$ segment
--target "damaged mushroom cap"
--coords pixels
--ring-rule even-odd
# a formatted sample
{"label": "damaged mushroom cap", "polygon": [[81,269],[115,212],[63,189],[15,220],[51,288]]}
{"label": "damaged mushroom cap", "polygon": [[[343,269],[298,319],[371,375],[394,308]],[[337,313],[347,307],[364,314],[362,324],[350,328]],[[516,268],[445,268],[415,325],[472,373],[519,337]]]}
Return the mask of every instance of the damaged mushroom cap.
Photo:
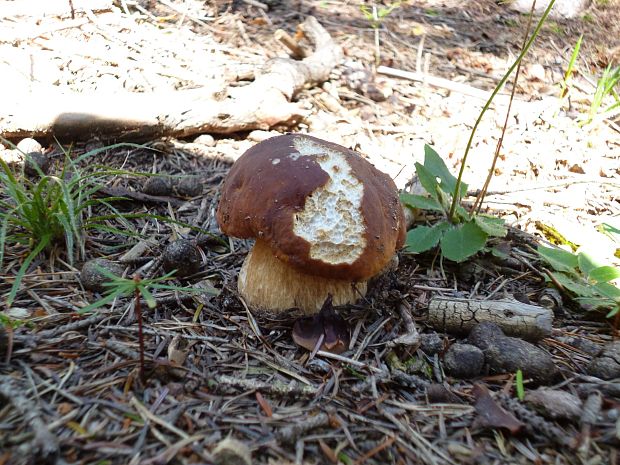
{"label": "damaged mushroom cap", "polygon": [[[346,282],[364,282],[381,271],[404,242],[405,225],[396,187],[390,177],[377,169],[355,152],[333,143],[302,134],[291,134],[271,138],[256,145],[243,154],[232,168],[223,186],[217,217],[221,229],[225,234],[242,238],[257,238],[255,249],[267,247],[272,255],[281,263],[304,275],[316,276],[328,280],[342,280]],[[327,295],[326,291],[313,305],[319,310]],[[342,303],[336,294],[334,301],[337,305]]]}

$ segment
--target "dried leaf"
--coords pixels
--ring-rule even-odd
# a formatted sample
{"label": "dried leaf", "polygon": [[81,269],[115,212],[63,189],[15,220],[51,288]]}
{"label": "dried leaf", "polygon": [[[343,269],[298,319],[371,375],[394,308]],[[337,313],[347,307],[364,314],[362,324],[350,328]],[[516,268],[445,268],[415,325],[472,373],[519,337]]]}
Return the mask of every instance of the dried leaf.
{"label": "dried leaf", "polygon": [[514,434],[520,431],[524,424],[518,420],[510,413],[503,409],[491,396],[488,388],[477,383],[473,388],[472,392],[476,399],[475,409],[478,414],[475,423],[476,426],[484,428],[504,428]]}
{"label": "dried leaf", "polygon": [[183,342],[180,336],[176,334],[173,338],[168,346],[167,350],[168,356],[169,361],[178,366],[183,366],[188,354],[187,348],[181,349]]}
{"label": "dried leaf", "polygon": [[[326,351],[338,354],[347,350],[350,340],[349,330],[347,324],[342,317],[337,314],[333,308],[331,295],[329,295],[319,313],[313,316],[301,318],[296,321],[293,327],[292,337],[296,344],[312,352],[316,348],[317,344],[321,344],[320,349]],[[323,338],[322,344],[319,340]]]}

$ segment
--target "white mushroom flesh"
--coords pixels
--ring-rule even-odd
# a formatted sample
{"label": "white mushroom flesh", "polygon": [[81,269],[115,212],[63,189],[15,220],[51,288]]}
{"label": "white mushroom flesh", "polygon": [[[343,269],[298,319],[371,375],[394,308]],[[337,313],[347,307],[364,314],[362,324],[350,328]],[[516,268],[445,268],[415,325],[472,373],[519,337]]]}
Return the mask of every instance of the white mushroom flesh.
{"label": "white mushroom flesh", "polygon": [[354,263],[362,254],[366,245],[361,207],[363,192],[363,185],[353,174],[344,154],[326,148],[310,140],[300,137],[295,139],[294,144],[299,153],[289,155],[295,159],[301,156],[312,156],[321,167],[329,176],[329,181],[306,198],[304,209],[295,215],[293,229],[294,233],[311,244],[310,251],[310,258],[334,265]]}

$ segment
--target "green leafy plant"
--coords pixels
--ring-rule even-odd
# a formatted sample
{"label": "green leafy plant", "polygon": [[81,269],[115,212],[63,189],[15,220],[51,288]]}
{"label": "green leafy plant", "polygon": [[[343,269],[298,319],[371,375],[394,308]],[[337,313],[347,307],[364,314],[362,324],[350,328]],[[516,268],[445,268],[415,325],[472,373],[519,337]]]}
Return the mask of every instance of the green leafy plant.
{"label": "green leafy plant", "polygon": [[538,21],[531,36],[529,34],[532,15],[531,13],[520,54],[504,75],[493,91],[483,107],[470,133],[457,178],[452,176],[442,160],[432,148],[425,146],[425,160],[423,165],[416,163],[416,171],[423,187],[431,197],[408,194],[402,194],[401,200],[407,207],[434,210],[443,213],[444,219],[433,226],[419,226],[408,232],[406,244],[408,251],[416,253],[428,250],[440,243],[442,255],[451,260],[462,261],[483,249],[489,236],[503,237],[507,234],[503,220],[490,216],[478,214],[500,153],[502,136],[498,145],[488,177],[470,213],[465,210],[461,204],[461,200],[467,189],[462,180],[467,161],[477,129],[495,97],[516,68],[516,81],[520,64],[539,33],[556,1],[551,0]]}
{"label": "green leafy plant", "polygon": [[537,250],[538,254],[550,265],[553,270],[548,272],[550,279],[557,285],[575,295],[578,302],[598,308],[609,310],[607,317],[614,316],[620,312],[620,289],[612,282],[620,278],[620,268],[614,266],[607,263],[602,263],[586,252],[581,251],[571,252],[558,248],[539,246]]}
{"label": "green leafy plant", "polygon": [[[482,250],[490,236],[501,237],[506,236],[506,228],[502,219],[486,215],[471,215],[461,206],[460,201],[467,191],[467,185],[462,182],[457,186],[457,178],[453,176],[441,158],[432,147],[425,145],[425,156],[423,165],[417,162],[415,166],[418,179],[429,196],[401,193],[401,202],[412,209],[420,209],[439,212],[444,218],[432,226],[423,225],[415,227],[408,232],[406,242],[406,251],[414,253],[420,253],[431,249],[439,244],[443,256],[448,259],[459,262],[464,260]],[[453,218],[449,214],[455,191],[457,204]]]}
{"label": "green leafy plant", "polygon": [[119,218],[123,217],[108,203],[110,198],[93,198],[101,186],[99,179],[111,173],[107,172],[83,173],[78,166],[79,162],[99,152],[119,146],[132,144],[119,144],[90,151],[75,160],[65,151],[64,167],[59,175],[46,175],[35,165],[38,175],[37,179],[30,179],[13,170],[4,160],[0,159],[0,190],[4,193],[0,197],[0,268],[3,264],[5,249],[8,245],[21,245],[27,247],[28,252],[17,273],[7,300],[8,306],[12,304],[24,275],[35,257],[43,251],[49,251],[56,245],[63,242],[69,264],[84,254],[85,231],[94,227],[106,227],[97,222],[97,217],[86,218],[85,211],[96,205],[105,205]]}

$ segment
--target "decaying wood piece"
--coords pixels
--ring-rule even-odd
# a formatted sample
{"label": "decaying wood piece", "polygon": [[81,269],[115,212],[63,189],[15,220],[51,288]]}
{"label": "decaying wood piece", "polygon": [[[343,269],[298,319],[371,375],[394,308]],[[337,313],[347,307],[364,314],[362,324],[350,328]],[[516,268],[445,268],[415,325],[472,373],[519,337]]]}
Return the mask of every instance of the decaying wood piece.
{"label": "decaying wood piece", "polygon": [[36,90],[26,95],[12,95],[12,89],[5,87],[0,92],[0,98],[3,103],[3,111],[0,115],[0,131],[6,139],[15,139],[26,137],[55,137],[68,140],[88,139],[94,137],[138,140],[164,136],[183,137],[200,133],[218,133],[222,134],[255,129],[268,129],[277,124],[294,123],[307,113],[289,100],[301,90],[327,80],[331,71],[341,59],[342,50],[314,17],[308,17],[301,26],[305,37],[316,46],[314,53],[301,61],[283,58],[272,59],[260,70],[256,71],[254,80],[246,86],[202,88],[163,93],[126,93],[85,95],[76,93],[60,93],[52,86]]}
{"label": "decaying wood piece", "polygon": [[549,335],[552,329],[553,313],[548,309],[519,302],[515,300],[501,300],[487,301],[437,297],[431,300],[429,304],[428,322],[437,330],[458,334],[467,333],[477,324],[483,322],[491,322],[499,325],[506,335],[518,337],[529,340],[538,340]]}

